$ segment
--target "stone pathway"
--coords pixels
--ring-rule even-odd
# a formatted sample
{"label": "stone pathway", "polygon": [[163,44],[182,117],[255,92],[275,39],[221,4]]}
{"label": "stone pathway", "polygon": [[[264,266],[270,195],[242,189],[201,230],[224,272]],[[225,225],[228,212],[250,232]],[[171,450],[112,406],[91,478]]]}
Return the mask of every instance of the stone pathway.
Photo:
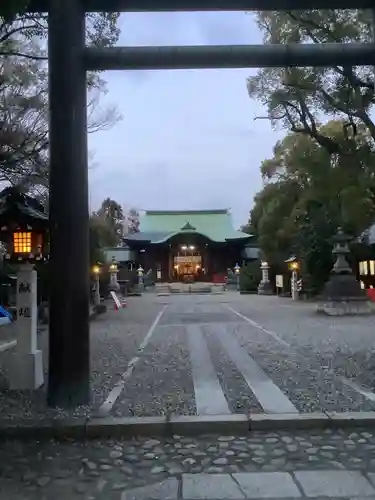
{"label": "stone pathway", "polygon": [[[132,498],[146,500],[163,500],[183,497],[188,500],[204,498],[213,499],[270,498],[299,497],[305,495],[311,497],[363,497],[375,494],[370,483],[375,478],[375,433],[367,429],[358,428],[338,431],[253,432],[247,436],[224,436],[206,435],[195,437],[174,436],[169,438],[148,438],[129,440],[115,440],[26,442],[10,441],[0,443],[0,500],[128,500]],[[202,492],[207,492],[210,496],[202,497]]]}
{"label": "stone pathway", "polygon": [[195,500],[210,500],[275,499],[287,499],[307,498],[323,499],[362,498],[375,499],[375,491],[373,486],[375,481],[375,474],[370,473],[366,475],[359,472],[347,470],[323,470],[319,471],[298,471],[293,473],[277,472],[218,474],[183,474],[180,480],[172,478],[156,484],[123,492],[120,500],[143,500],[147,499],[160,500],[172,499]]}
{"label": "stone pathway", "polygon": [[[253,297],[230,304],[208,297],[185,297],[171,297],[151,336],[131,367],[131,374],[121,392],[117,392],[115,402],[108,412],[116,416],[188,415],[206,415],[240,413],[256,413],[367,412],[375,410],[375,382],[362,388],[355,385],[365,379],[364,373],[373,373],[373,341],[364,325],[366,320],[361,319],[357,327],[342,318],[324,321],[311,310],[311,306],[290,307],[282,302],[278,306],[277,297]],[[360,336],[362,344],[356,340]],[[280,317],[280,328],[277,323]]]}
{"label": "stone pathway", "polygon": [[[91,377],[92,401],[90,406],[77,408],[72,412],[57,411],[46,408],[46,386],[34,392],[6,390],[8,351],[0,352],[0,425],[34,425],[38,423],[97,415],[111,415],[119,417],[169,415],[257,414],[261,413],[362,412],[375,411],[373,327],[372,318],[323,318],[315,314],[311,304],[297,304],[275,297],[241,296],[236,293],[222,295],[158,297],[154,294],[145,294],[141,297],[129,297],[127,308],[117,312],[110,310],[91,324]],[[39,338],[47,371],[48,334],[45,330]]]}

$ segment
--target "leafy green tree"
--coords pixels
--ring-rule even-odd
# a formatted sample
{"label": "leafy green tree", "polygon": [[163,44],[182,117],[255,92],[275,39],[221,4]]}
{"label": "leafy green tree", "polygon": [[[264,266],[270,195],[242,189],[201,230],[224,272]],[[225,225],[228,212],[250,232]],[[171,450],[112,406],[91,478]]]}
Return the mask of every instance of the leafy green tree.
{"label": "leafy green tree", "polygon": [[356,137],[348,138],[345,134],[342,121],[332,121],[319,128],[319,133],[335,141],[342,150],[355,152],[347,155],[332,155],[314,139],[302,133],[291,133],[275,145],[273,158],[263,161],[261,168],[261,173],[265,184],[262,190],[255,196],[253,208],[250,215],[249,225],[256,235],[260,246],[271,262],[280,263],[292,254],[296,254],[302,261],[304,277],[311,289],[318,290],[325,280],[331,265],[331,246],[330,239],[340,225],[354,237],[358,236],[371,224],[375,217],[375,146],[365,126],[360,126]]}
{"label": "leafy green tree", "polygon": [[93,213],[91,219],[92,223],[97,229],[99,236],[99,240],[102,247],[110,247],[120,245],[123,234],[123,227],[124,215],[122,206],[114,200],[110,198],[106,198],[102,203],[98,211]]}
{"label": "leafy green tree", "polygon": [[[345,120],[345,130],[361,125],[367,129],[370,136],[375,140],[375,125],[370,113],[375,102],[373,67],[352,67],[346,66],[330,68],[274,68],[260,69],[256,75],[248,78],[248,89],[250,97],[255,98],[267,108],[267,117],[274,127],[281,126],[293,132],[305,134],[313,138],[331,154],[346,154],[345,145],[333,137],[327,137],[320,127],[322,115]],[[257,22],[264,36],[264,43],[325,43],[372,42],[372,18],[370,10],[309,10],[304,11],[262,12],[257,13]]]}
{"label": "leafy green tree", "polygon": [[241,291],[252,292],[256,292],[259,284],[261,280],[261,272],[258,259],[254,261],[250,261],[241,268],[240,279],[240,287]]}
{"label": "leafy green tree", "polygon": [[98,224],[98,222],[93,216],[90,219],[89,233],[90,243],[90,265],[92,266],[99,262],[104,262],[105,259],[103,251],[103,244],[103,240],[105,240],[106,233],[105,230],[101,224]]}

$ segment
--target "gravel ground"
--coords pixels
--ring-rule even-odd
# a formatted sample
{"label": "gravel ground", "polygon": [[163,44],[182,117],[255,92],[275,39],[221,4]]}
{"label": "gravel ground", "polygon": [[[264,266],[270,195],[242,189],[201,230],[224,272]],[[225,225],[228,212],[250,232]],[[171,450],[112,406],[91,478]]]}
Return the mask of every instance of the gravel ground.
{"label": "gravel ground", "polygon": [[[277,333],[284,341],[291,343],[289,348],[270,335],[229,311],[222,300],[186,297],[170,298],[170,303],[159,324],[143,356],[137,365],[129,382],[114,407],[115,415],[150,415],[170,412],[188,414],[195,412],[194,393],[189,358],[191,354],[187,345],[187,326],[194,325],[203,331],[214,368],[231,411],[235,413],[258,412],[263,411],[257,399],[217,338],[219,332],[236,338],[245,351],[285,394],[300,412],[341,411],[375,411],[375,404],[353,389],[344,384],[339,377],[341,371],[335,369],[334,360],[338,363],[339,358],[332,355],[332,345],[344,345],[345,334],[354,341],[356,333],[351,334],[346,322],[346,331],[339,331],[331,319],[330,329],[319,316],[314,316],[311,304],[289,305],[285,301],[278,305],[277,298],[260,297],[248,298],[249,304],[242,299],[237,303],[229,302],[230,306]],[[332,330],[339,338],[333,339],[326,332]],[[353,364],[352,359],[348,357],[345,366]],[[269,309],[268,303],[272,304],[272,315]],[[352,319],[350,325],[355,324],[356,319]],[[204,380],[205,385],[211,380]]]}
{"label": "gravel ground", "polygon": [[[316,377],[321,379],[324,387],[324,380],[335,380],[332,386],[331,392],[335,392],[334,385],[351,403],[350,408],[373,409],[359,394],[340,382],[339,376],[347,378],[370,391],[375,390],[375,373],[374,316],[344,317],[335,318],[317,315],[315,311],[317,305],[302,303],[293,303],[288,299],[272,297],[262,297],[254,296],[247,303],[243,301],[230,305],[237,311],[266,328],[278,334],[280,338],[291,345],[291,352],[296,352],[296,359],[304,366],[308,363],[310,373],[316,373]],[[344,409],[348,409],[338,401],[338,406]],[[319,391],[323,397],[325,391]],[[263,334],[264,339],[268,334]]]}
{"label": "gravel ground", "polygon": [[[220,332],[237,339],[246,354],[250,355],[269,377],[301,412],[322,411],[375,411],[375,404],[344,383],[340,377],[346,377],[371,389],[375,384],[373,337],[373,318],[328,318],[316,315],[312,304],[293,304],[290,300],[273,297],[243,296],[230,293],[217,296],[189,296],[157,297],[151,294],[129,299],[127,309],[117,312],[110,310],[91,324],[92,383],[93,395],[91,408],[76,408],[74,415],[84,415],[97,409],[126,370],[130,360],[136,355],[140,358],[112,410],[115,416],[170,414],[195,414],[196,410],[190,353],[187,340],[187,330],[200,329],[206,342],[211,361],[231,411],[236,413],[263,411],[240,371],[231,360],[218,338]],[[31,423],[37,419],[64,418],[70,413],[45,410],[45,388],[30,394],[0,391],[0,404],[3,409],[0,421],[21,419]],[[143,352],[138,349],[151,325],[166,303],[168,304]],[[0,384],[8,352],[0,353]],[[228,306],[251,319],[250,323],[229,310]],[[47,348],[47,331],[40,336],[43,347]],[[272,332],[276,333],[289,347],[277,341]],[[268,329],[271,334],[259,328],[256,324]],[[207,387],[213,380],[203,380]]]}
{"label": "gravel ground", "polygon": [[240,325],[232,331],[250,355],[267,374],[272,380],[289,398],[300,412],[342,411],[374,411],[375,405],[366,399],[360,394],[344,385],[333,371],[317,361],[316,353],[310,349],[303,352],[285,347],[270,336],[266,335],[261,331],[248,325]]}
{"label": "gravel ground", "polygon": [[[10,350],[0,353],[0,406],[2,410],[0,417],[0,424],[5,422],[14,421],[32,424],[35,421],[84,416],[96,411],[127,367],[128,362],[136,353],[148,330],[163,306],[159,303],[138,297],[136,298],[128,298],[128,306],[125,310],[115,311],[110,308],[106,314],[97,318],[90,323],[91,347],[91,377],[92,399],[90,407],[81,407],[71,411],[52,410],[46,408],[46,384],[37,391],[9,391],[5,389],[7,376],[7,361]],[[45,380],[47,384],[48,356],[48,332],[46,328],[40,333],[39,341],[44,353],[44,360]],[[144,307],[146,302],[148,307]]]}
{"label": "gravel ground", "polygon": [[216,435],[191,437],[174,436],[166,439],[152,438],[131,440],[72,442],[63,442],[23,443],[15,440],[0,444],[0,498],[8,500],[67,500],[120,500],[123,491],[161,481],[169,477],[180,477],[182,473],[210,473],[261,472],[311,470],[342,470],[346,469],[368,472],[375,471],[375,435],[370,430],[357,428],[353,430],[316,432],[312,431],[294,432],[254,432],[245,437]]}
{"label": "gravel ground", "polygon": [[182,414],[196,414],[194,398],[194,393],[189,356],[186,340],[184,327],[177,326],[172,328],[157,328],[134,371],[132,376],[127,383],[121,395],[113,407],[113,414],[120,416],[137,415],[155,415],[175,413]]}
{"label": "gravel ground", "polygon": [[242,375],[237,368],[229,358],[228,355],[214,334],[215,325],[205,325],[204,330],[207,339],[212,361],[219,379],[221,385],[227,398],[230,409],[234,413],[260,413],[263,411],[258,401],[245,381]]}

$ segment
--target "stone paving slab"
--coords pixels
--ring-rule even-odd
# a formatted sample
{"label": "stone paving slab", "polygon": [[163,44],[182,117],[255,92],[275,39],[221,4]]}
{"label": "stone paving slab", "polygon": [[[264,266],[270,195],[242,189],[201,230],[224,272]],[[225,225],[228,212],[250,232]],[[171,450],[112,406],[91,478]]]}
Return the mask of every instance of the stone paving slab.
{"label": "stone paving slab", "polygon": [[75,439],[79,440],[94,439],[129,438],[151,436],[165,437],[180,434],[187,436],[198,436],[202,434],[214,434],[247,436],[257,431],[286,431],[291,430],[322,431],[332,429],[337,430],[356,427],[367,427],[371,429],[375,427],[375,414],[371,412],[362,412],[352,413],[349,412],[337,415],[312,413],[292,414],[279,414],[271,415],[267,414],[243,415],[239,414],[219,415],[185,416],[123,417],[98,417],[88,418],[83,416],[72,419],[46,419],[37,423],[0,425],[0,439],[18,438],[23,439]]}
{"label": "stone paving slab", "polygon": [[[356,428],[335,430],[255,431],[246,436],[228,435],[173,436],[164,438],[148,437],[133,439],[120,438],[82,441],[70,440],[29,441],[9,440],[0,443],[0,500],[11,500],[119,500],[123,499],[156,500],[173,497],[177,487],[178,499],[182,498],[184,479],[186,496],[203,495],[199,491],[209,491],[220,500],[225,490],[227,499],[241,491],[241,498],[268,498],[275,494],[280,499],[296,494],[296,486],[301,497],[324,492],[312,490],[316,485],[332,492],[340,499],[375,495],[375,433],[372,428]],[[214,492],[222,475],[225,479],[219,494]],[[353,483],[356,489],[353,496]]]}
{"label": "stone paving slab", "polygon": [[317,497],[321,496],[336,497],[369,496],[374,494],[374,489],[368,479],[359,472],[344,470],[339,471],[331,470],[323,470],[321,471],[295,471],[294,476],[300,485],[304,493],[308,497]]}
{"label": "stone paving slab", "polygon": [[[294,473],[280,472],[272,472],[225,474],[183,474],[180,479],[181,485],[181,496],[183,500],[220,500],[291,499],[308,498],[312,499],[323,498],[336,499],[357,498],[367,498],[375,496],[375,490],[368,480],[361,472],[348,470],[337,471],[331,470],[322,470],[318,471],[299,471]],[[178,499],[180,489],[178,480],[168,479],[167,480],[150,486],[126,491],[121,495],[121,500],[161,500],[166,497],[170,500]]]}

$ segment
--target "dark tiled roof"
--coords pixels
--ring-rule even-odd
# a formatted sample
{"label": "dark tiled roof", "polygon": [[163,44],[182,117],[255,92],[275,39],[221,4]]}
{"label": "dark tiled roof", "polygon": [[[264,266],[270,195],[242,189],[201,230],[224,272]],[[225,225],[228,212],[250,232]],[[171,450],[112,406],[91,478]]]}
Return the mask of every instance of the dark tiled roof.
{"label": "dark tiled roof", "polygon": [[168,236],[172,236],[173,233],[167,232],[137,232],[139,233],[134,233],[125,235],[123,238],[125,242],[138,241],[140,242],[145,241],[153,243],[166,240]]}

